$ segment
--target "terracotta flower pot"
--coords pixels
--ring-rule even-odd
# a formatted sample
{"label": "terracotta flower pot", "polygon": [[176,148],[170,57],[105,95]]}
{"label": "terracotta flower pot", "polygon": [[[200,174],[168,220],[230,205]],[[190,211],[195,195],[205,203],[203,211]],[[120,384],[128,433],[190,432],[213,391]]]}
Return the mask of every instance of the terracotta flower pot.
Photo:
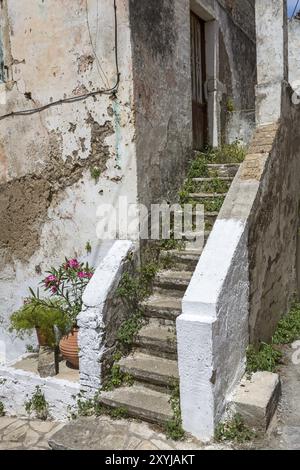
{"label": "terracotta flower pot", "polygon": [[71,364],[73,368],[78,369],[79,369],[79,359],[78,336],[78,330],[77,328],[73,328],[71,332],[66,336],[62,338],[59,344],[59,347],[62,354],[65,359]]}
{"label": "terracotta flower pot", "polygon": [[39,346],[43,347],[48,345],[47,339],[46,335],[45,335],[42,333],[40,328],[36,327],[36,332],[39,345]]}

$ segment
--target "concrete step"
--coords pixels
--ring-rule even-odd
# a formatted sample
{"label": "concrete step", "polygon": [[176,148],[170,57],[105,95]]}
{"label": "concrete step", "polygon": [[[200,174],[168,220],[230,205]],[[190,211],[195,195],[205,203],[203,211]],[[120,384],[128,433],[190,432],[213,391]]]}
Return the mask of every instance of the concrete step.
{"label": "concrete step", "polygon": [[234,163],[230,163],[226,164],[209,164],[207,165],[210,176],[212,177],[216,176],[221,177],[235,177],[236,174],[240,166],[240,164]]}
{"label": "concrete step", "polygon": [[234,412],[239,414],[243,417],[244,421],[249,427],[259,429],[265,432],[267,429],[276,411],[281,394],[281,382],[278,374],[267,372],[256,372],[250,377],[244,376],[234,393],[230,405]]}
{"label": "concrete step", "polygon": [[171,250],[169,251],[162,251],[160,255],[162,259],[169,260],[176,265],[176,269],[178,270],[178,265],[185,268],[179,270],[194,271],[195,268],[198,262],[202,252],[202,250],[198,251],[199,252],[194,251],[182,250]]}
{"label": "concrete step", "polygon": [[127,357],[122,358],[119,362],[120,368],[123,373],[130,374],[135,380],[165,387],[167,387],[171,385],[174,379],[178,379],[178,370],[177,361],[167,359],[153,356],[138,352],[135,352]]}
{"label": "concrete step", "polygon": [[179,271],[168,270],[164,271],[160,271],[156,276],[153,284],[161,289],[164,288],[170,290],[179,290],[185,292],[190,282],[193,273],[186,271]]}
{"label": "concrete step", "polygon": [[217,198],[223,198],[226,196],[227,192],[223,193],[208,193],[203,192],[199,193],[190,193],[188,197],[194,200],[197,201],[209,200]]}
{"label": "concrete step", "polygon": [[[205,183],[214,182],[216,178],[217,177],[207,177],[203,178],[192,178],[192,181],[196,183]],[[232,182],[234,178],[230,176],[217,176],[218,180],[226,182]]]}
{"label": "concrete step", "polygon": [[[188,231],[182,234],[182,237],[185,242],[189,241],[190,242],[196,242],[196,240],[202,237],[203,237],[203,232],[198,232],[194,230],[195,231],[188,232]],[[204,233],[204,241],[206,242],[210,236],[211,230],[205,230]],[[199,252],[199,247],[198,250]],[[189,248],[188,249],[189,251]]]}
{"label": "concrete step", "polygon": [[156,424],[164,424],[170,420],[173,415],[168,394],[153,390],[141,385],[135,385],[131,387],[122,387],[109,392],[101,392],[99,398],[99,402],[111,408],[121,408],[125,410],[130,417],[141,419]]}
{"label": "concrete step", "polygon": [[205,215],[205,226],[206,230],[212,230],[212,228],[216,221],[219,214],[219,212],[207,212],[206,210]]}
{"label": "concrete step", "polygon": [[177,353],[176,331],[175,327],[165,326],[151,320],[148,325],[144,326],[139,332],[136,337],[134,341],[134,346],[138,347],[140,352],[148,353],[154,356],[164,357],[172,359],[176,359]]}
{"label": "concrete step", "polygon": [[149,318],[165,319],[166,320],[175,321],[177,317],[181,314],[181,301],[182,297],[177,297],[171,296],[171,291],[168,297],[161,294],[154,294],[142,304],[143,311],[145,316]]}

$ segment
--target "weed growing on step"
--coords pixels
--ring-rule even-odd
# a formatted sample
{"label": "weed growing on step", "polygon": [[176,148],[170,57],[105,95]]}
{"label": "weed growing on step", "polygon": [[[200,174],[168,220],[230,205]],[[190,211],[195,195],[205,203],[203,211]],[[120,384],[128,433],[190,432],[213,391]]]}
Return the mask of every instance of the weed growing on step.
{"label": "weed growing on step", "polygon": [[246,370],[247,374],[251,376],[251,374],[258,371],[262,371],[275,372],[277,367],[282,359],[282,353],[276,349],[274,347],[272,344],[261,343],[258,349],[255,349],[254,346],[249,346],[247,350],[247,365]]}
{"label": "weed growing on step", "polygon": [[215,431],[215,440],[218,442],[224,442],[228,441],[238,443],[243,443],[251,441],[256,437],[256,433],[252,430],[247,427],[244,422],[242,417],[237,413],[233,418],[218,425]]}
{"label": "weed growing on step", "polygon": [[121,325],[117,333],[117,341],[121,346],[123,350],[130,349],[131,345],[132,345],[137,334],[142,327],[144,323],[144,318],[141,311],[137,311],[127,320]]}
{"label": "weed growing on step", "polygon": [[241,141],[236,140],[230,144],[225,144],[218,147],[208,147],[204,153],[205,159],[208,163],[213,164],[241,163],[244,161],[246,154],[246,147],[242,145]]}
{"label": "weed growing on step", "polygon": [[124,407],[115,407],[117,408],[110,409],[109,412],[109,416],[113,419],[124,419],[128,418],[128,412],[126,408]]}
{"label": "weed growing on step", "polygon": [[168,251],[175,250],[180,250],[178,251],[184,250],[185,246],[185,242],[183,240],[179,240],[172,238],[172,234],[171,233],[171,238],[169,239],[162,240],[159,245],[159,248],[162,250]]}
{"label": "weed growing on step", "polygon": [[176,264],[173,259],[171,255],[168,252],[167,254],[161,255],[160,258],[161,267],[166,270],[169,270],[173,268]]}
{"label": "weed growing on step", "polygon": [[[198,192],[221,194],[228,191],[230,183],[220,180],[217,175],[211,173],[208,166],[210,164],[240,163],[244,160],[246,153],[246,148],[238,141],[236,141],[231,144],[226,144],[216,148],[207,147],[203,152],[199,152],[191,163],[187,176],[187,178],[179,194],[179,199],[181,204],[192,204],[203,203],[207,212],[212,212],[220,210],[224,201],[224,198],[217,197],[211,200],[195,201],[189,195]],[[194,182],[194,178],[207,178],[208,176],[214,179],[209,182]]]}
{"label": "weed growing on step", "polygon": [[[133,377],[129,374],[121,372],[121,367],[115,362],[111,368],[110,373],[108,377],[105,382],[105,384],[103,388],[103,390],[108,391],[110,391],[116,388],[118,388],[124,385],[128,386],[132,386],[134,381]],[[117,361],[121,359],[121,354],[115,357],[114,360]]]}
{"label": "weed growing on step", "polygon": [[141,302],[151,294],[153,281],[159,267],[158,263],[151,262],[142,267],[136,274],[132,275],[128,273],[124,273],[117,290],[117,295],[122,299],[130,317],[122,323],[117,333],[117,343],[116,352],[113,358],[113,364],[110,370],[110,373],[105,382],[104,390],[112,390],[123,385],[133,385],[133,378],[128,374],[122,373],[121,369],[117,362],[120,360],[123,354],[128,354],[132,347],[135,338],[145,321],[141,307]]}
{"label": "weed growing on step", "polygon": [[171,387],[171,396],[169,401],[173,412],[173,418],[166,423],[165,431],[168,438],[178,441],[183,439],[185,435],[184,431],[182,427],[181,411],[180,406],[180,397],[179,382],[175,379]]}
{"label": "weed growing on step", "polygon": [[153,262],[146,265],[140,269],[136,275],[132,275],[128,273],[124,274],[120,282],[119,286],[117,290],[117,295],[120,296],[130,313],[133,311],[135,312],[140,310],[139,306],[141,302],[151,294],[153,281],[156,274],[160,266],[156,263]]}
{"label": "weed growing on step", "polygon": [[88,399],[84,399],[81,393],[78,394],[77,405],[76,411],[72,410],[69,418],[73,420],[79,417],[88,417],[95,416],[97,417],[105,415],[109,416],[113,419],[120,419],[128,417],[128,412],[125,407],[121,407],[111,408],[101,403],[99,399],[101,392],[95,394],[94,398]]}
{"label": "weed growing on step", "polygon": [[77,401],[77,410],[72,412],[71,417],[71,419],[77,419],[77,417],[87,417],[95,415],[95,403],[94,399],[90,399],[86,400],[79,398]]}
{"label": "weed growing on step", "polygon": [[300,303],[295,303],[288,314],[282,318],[278,324],[277,328],[272,340],[273,344],[291,344],[296,340],[300,338]]}
{"label": "weed growing on step", "polygon": [[3,402],[0,401],[0,417],[6,416],[5,415],[5,410]]}
{"label": "weed growing on step", "polygon": [[289,344],[300,338],[300,303],[294,303],[289,313],[280,320],[274,335],[272,339],[271,344],[261,343],[257,349],[250,345],[247,351],[247,365],[246,372],[251,375],[251,374],[258,371],[263,371],[276,372],[278,365],[280,365],[282,358],[282,353],[278,349],[278,345],[285,344]]}
{"label": "weed growing on step", "polygon": [[193,161],[191,162],[190,167],[187,174],[187,180],[190,181],[194,178],[205,178],[210,176],[208,166],[209,160],[205,158],[205,153],[198,153]]}
{"label": "weed growing on step", "polygon": [[197,193],[201,192],[213,194],[216,193],[220,194],[224,194],[228,192],[230,186],[230,182],[224,181],[218,178],[219,177],[214,177],[211,181],[207,182],[194,182],[193,185],[192,191],[193,193]]}
{"label": "weed growing on step", "polygon": [[25,402],[25,409],[28,414],[35,413],[37,418],[42,420],[46,420],[49,416],[48,404],[42,391],[40,387],[38,386],[37,386],[34,393],[31,398],[31,399]]}

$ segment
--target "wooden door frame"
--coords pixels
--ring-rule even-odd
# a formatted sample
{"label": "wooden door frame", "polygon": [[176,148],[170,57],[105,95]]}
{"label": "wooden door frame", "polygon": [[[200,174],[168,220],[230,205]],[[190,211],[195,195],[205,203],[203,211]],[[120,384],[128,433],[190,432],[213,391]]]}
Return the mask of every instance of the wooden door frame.
{"label": "wooden door frame", "polygon": [[218,72],[219,42],[219,25],[214,12],[203,5],[201,0],[190,0],[190,11],[193,13],[205,22],[205,42],[206,52],[205,56],[206,60],[206,79],[205,89],[207,96],[207,117],[208,121],[207,130],[208,134],[207,139],[209,145],[215,146],[219,146],[219,128],[220,124],[219,111],[219,91]]}
{"label": "wooden door frame", "polygon": [[208,123],[207,114],[207,107],[205,86],[206,80],[206,57],[205,34],[205,21],[203,20],[191,10],[190,13],[191,57],[191,70],[192,92],[192,117],[193,139],[193,146],[194,150],[201,150],[201,148],[208,143],[208,132],[207,127]]}

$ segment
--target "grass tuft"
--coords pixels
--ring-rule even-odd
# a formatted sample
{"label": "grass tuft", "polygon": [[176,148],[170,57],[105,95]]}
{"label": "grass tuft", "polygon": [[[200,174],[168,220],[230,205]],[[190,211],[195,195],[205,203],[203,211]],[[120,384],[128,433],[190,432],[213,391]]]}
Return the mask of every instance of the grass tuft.
{"label": "grass tuft", "polygon": [[251,441],[256,437],[256,433],[245,425],[244,421],[241,415],[236,414],[233,418],[218,425],[215,432],[215,438],[217,442],[225,442],[227,441],[239,443],[243,443]]}

